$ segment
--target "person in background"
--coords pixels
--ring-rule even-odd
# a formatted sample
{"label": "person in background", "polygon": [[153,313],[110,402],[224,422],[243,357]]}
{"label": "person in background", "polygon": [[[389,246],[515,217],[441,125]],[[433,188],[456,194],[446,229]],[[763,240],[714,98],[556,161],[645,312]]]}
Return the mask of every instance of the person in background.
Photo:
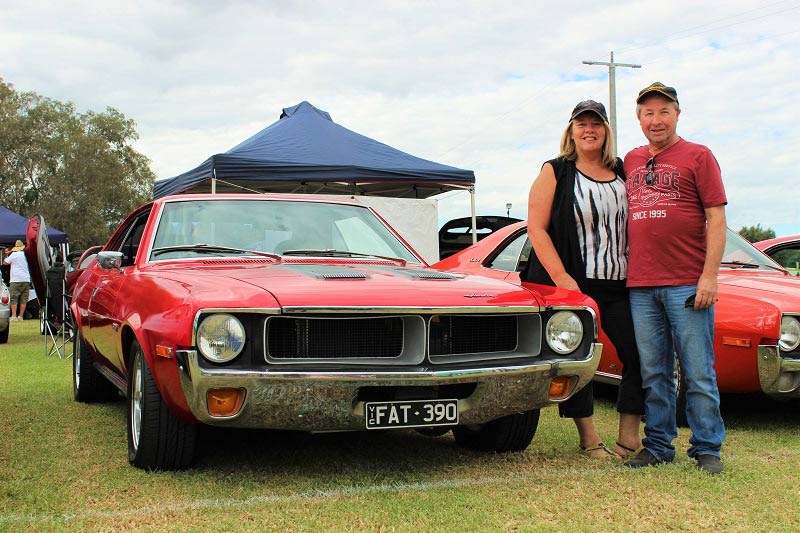
{"label": "person in background", "polygon": [[692,433],[688,455],[696,460],[698,468],[714,475],[723,471],[720,453],[725,434],[714,367],[713,335],[714,327],[714,305],[717,301],[717,278],[726,240],[725,194],[719,165],[709,148],[682,139],[676,132],[680,109],[676,89],[655,82],[638,93],[637,116],[648,144],[631,150],[626,156],[630,257],[628,272],[628,284],[646,397],[644,448],[625,465],[636,468],[671,462],[675,456],[673,441],[677,436],[674,373],[676,352],[686,381],[686,417]]}
{"label": "person in background", "polygon": [[582,292],[597,301],[602,328],[615,346],[623,366],[617,404],[620,417],[618,438],[614,451],[606,447],[596,430],[593,419],[593,388],[591,383],[559,406],[560,416],[574,419],[583,453],[594,458],[617,458],[632,455],[641,446],[640,425],[645,406],[626,281],[628,257],[627,236],[627,203],[625,191],[625,176],[621,160],[615,157],[612,134],[604,105],[589,99],[577,104],[562,135],[559,157],[545,163],[530,190],[528,209],[528,233],[533,248],[530,260],[521,275],[523,280]]}
{"label": "person in background", "polygon": [[11,300],[11,321],[18,320],[22,320],[25,310],[29,295],[29,288],[31,280],[26,259],[24,253],[24,245],[21,240],[17,240],[14,247],[10,249],[10,254],[4,259],[4,263],[10,265],[10,280],[9,289]]}

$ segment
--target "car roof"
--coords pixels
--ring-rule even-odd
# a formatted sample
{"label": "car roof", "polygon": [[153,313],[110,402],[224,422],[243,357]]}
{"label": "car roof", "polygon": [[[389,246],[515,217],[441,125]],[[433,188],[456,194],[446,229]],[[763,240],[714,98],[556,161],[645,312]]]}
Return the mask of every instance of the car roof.
{"label": "car roof", "polygon": [[783,244],[796,241],[800,241],[800,235],[788,235],[760,241],[753,243],[754,246],[760,250],[764,250],[776,245]]}

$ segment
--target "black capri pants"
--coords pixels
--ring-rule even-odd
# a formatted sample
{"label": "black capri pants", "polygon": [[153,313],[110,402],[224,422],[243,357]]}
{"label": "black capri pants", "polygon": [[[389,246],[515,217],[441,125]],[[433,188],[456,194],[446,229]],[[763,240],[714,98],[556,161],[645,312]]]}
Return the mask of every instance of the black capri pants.
{"label": "black capri pants", "polygon": [[[615,347],[619,358],[623,366],[617,401],[617,412],[625,414],[644,415],[644,394],[640,369],[640,361],[635,339],[627,288],[624,280],[611,280],[587,279],[587,287],[585,293],[596,301],[600,314],[601,327]],[[558,405],[560,417],[571,418],[584,418],[594,415],[593,382],[590,383],[567,400]]]}

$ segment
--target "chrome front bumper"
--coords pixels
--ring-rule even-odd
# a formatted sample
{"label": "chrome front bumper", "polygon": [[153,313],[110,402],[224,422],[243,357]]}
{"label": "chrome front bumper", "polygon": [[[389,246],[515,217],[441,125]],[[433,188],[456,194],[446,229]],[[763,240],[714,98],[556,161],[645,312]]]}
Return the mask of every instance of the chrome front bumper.
{"label": "chrome front bumper", "polygon": [[800,398],[800,359],[787,359],[781,357],[778,347],[774,345],[759,345],[758,350],[758,362],[759,378],[762,391],[769,396],[782,399]]}
{"label": "chrome front bumper", "polygon": [[[460,424],[480,424],[511,414],[556,404],[565,399],[553,400],[548,396],[551,379],[557,376],[574,376],[576,384],[572,394],[587,384],[592,378],[600,360],[603,345],[595,342],[584,360],[561,359],[543,360],[526,365],[510,366],[489,366],[477,369],[459,370],[435,370],[423,369],[398,372],[297,372],[281,370],[257,371],[239,371],[201,368],[198,363],[198,353],[194,350],[180,351],[177,358],[182,389],[192,412],[200,422],[220,426],[315,431],[340,431],[365,429],[364,402],[357,399],[359,389],[366,387],[429,386],[476,383],[473,394],[459,401]],[[209,415],[206,402],[209,388],[237,387],[246,389],[246,396],[240,412],[233,417],[222,418]]]}

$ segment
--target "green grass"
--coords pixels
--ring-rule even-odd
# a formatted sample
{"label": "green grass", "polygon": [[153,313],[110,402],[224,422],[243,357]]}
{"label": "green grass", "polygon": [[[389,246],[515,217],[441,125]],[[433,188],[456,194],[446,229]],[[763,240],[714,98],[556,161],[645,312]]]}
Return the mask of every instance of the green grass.
{"label": "green grass", "polygon": [[[756,396],[723,398],[723,412],[729,432],[724,449],[726,472],[714,478],[697,470],[683,452],[688,446],[689,431],[682,429],[676,442],[680,454],[675,464],[636,471],[625,470],[618,462],[596,462],[580,456],[572,421],[559,419],[555,409],[544,409],[536,439],[525,453],[498,455],[476,453],[458,448],[450,435],[433,439],[411,431],[320,435],[202,428],[197,467],[187,472],[147,473],[127,465],[123,402],[87,405],[71,401],[71,360],[45,357],[36,322],[14,323],[8,345],[0,345],[0,530],[150,530],[451,531],[653,531],[657,530],[800,531],[800,411],[797,404],[779,404]],[[596,405],[598,427],[608,444],[614,441],[616,417],[611,400],[601,396]]]}

